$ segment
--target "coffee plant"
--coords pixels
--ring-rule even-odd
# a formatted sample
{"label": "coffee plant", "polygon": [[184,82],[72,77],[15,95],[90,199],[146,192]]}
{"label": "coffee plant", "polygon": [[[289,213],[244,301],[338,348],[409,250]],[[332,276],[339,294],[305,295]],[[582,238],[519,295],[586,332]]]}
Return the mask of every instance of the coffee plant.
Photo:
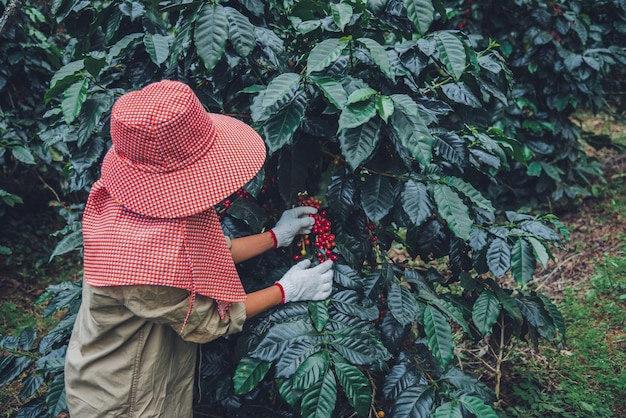
{"label": "coffee plant", "polygon": [[[602,105],[576,97],[611,68],[607,55],[621,63],[619,51],[598,52],[608,64],[585,75],[577,73],[591,64],[569,62],[567,77],[579,77],[576,86],[544,73],[543,53],[503,35],[505,29],[538,15],[529,1],[517,1],[512,16],[479,14],[481,3],[501,12],[496,2],[474,2],[466,16],[467,2],[438,0],[314,1],[239,0],[206,2],[56,1],[43,14],[34,6],[24,6],[24,28],[39,22],[51,28],[34,42],[54,52],[40,58],[49,70],[47,89],[33,93],[38,121],[32,135],[0,150],[21,162],[19,146],[26,148],[35,162],[58,176],[58,195],[75,197],[60,208],[68,224],[52,257],[81,247],[80,210],[109,143],[108,120],[112,104],[119,95],[160,79],[178,79],[192,86],[209,111],[235,116],[252,125],[265,139],[269,153],[265,168],[244,188],[218,205],[225,234],[235,238],[270,228],[285,208],[304,204],[318,207],[317,229],[288,248],[272,251],[237,266],[248,292],[273,284],[298,258],[335,259],[334,291],[327,301],[283,305],[249,320],[241,334],[203,346],[196,400],[197,415],[244,416],[375,416],[494,417],[501,375],[483,383],[464,370],[464,351],[476,344],[492,355],[497,371],[514,337],[537,346],[542,340],[561,346],[565,340],[565,324],[557,308],[547,297],[536,292],[533,277],[537,266],[549,264],[551,250],[568,232],[554,215],[521,213],[507,186],[520,196],[534,177],[547,175],[557,185],[581,180],[558,161],[579,162],[578,131],[555,111],[571,112],[579,105]],[[80,284],[68,283],[47,289],[48,315],[64,309],[62,322],[36,346],[33,329],[1,339],[0,385],[22,378],[24,406],[19,416],[54,416],[65,408],[61,363],[80,297]],[[500,31],[486,32],[479,22],[501,18]],[[18,80],[18,70],[1,68],[2,80]],[[542,45],[564,54],[555,37]],[[24,46],[30,41],[15,37],[14,44]],[[3,133],[17,120],[0,124]],[[550,113],[543,109],[545,98],[550,98]],[[528,78],[520,77],[520,68],[528,68]],[[545,181],[538,192],[551,190]]]}
{"label": "coffee plant", "polygon": [[[534,159],[527,166],[516,164],[503,181],[512,193],[496,194],[493,198],[508,199],[508,203],[541,203],[537,196],[546,197],[557,206],[568,205],[589,194],[587,188],[594,179],[601,178],[601,167],[583,152],[582,138],[596,148],[611,147],[610,138],[581,130],[580,124],[574,119],[574,113],[581,107],[594,112],[602,110],[611,113],[611,105],[621,107],[619,101],[608,102],[611,92],[623,91],[623,69],[626,62],[626,52],[623,47],[626,41],[626,4],[620,0],[589,1],[585,0],[555,1],[531,0],[457,0],[446,2],[450,18],[444,25],[466,31],[478,45],[486,45],[492,40],[496,39],[513,75],[514,87],[505,114],[499,122],[506,134],[523,141],[533,151]],[[500,188],[497,193],[503,193],[506,189]]]}

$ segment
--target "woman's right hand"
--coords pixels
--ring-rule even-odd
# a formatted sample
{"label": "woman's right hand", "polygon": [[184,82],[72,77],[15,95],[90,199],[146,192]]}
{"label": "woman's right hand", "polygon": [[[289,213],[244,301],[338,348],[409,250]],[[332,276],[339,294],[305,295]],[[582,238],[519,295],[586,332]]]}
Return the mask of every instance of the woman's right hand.
{"label": "woman's right hand", "polygon": [[333,279],[332,261],[328,260],[310,269],[311,260],[305,259],[292,267],[276,284],[280,286],[283,290],[284,296],[284,303],[290,302],[311,300],[314,301],[326,299],[331,295]]}

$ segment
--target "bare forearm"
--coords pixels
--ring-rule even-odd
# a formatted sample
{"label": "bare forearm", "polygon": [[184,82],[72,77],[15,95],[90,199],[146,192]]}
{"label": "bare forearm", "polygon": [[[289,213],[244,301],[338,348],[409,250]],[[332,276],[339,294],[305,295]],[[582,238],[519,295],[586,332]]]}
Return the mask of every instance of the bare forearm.
{"label": "bare forearm", "polygon": [[244,304],[246,308],[246,317],[249,318],[254,316],[268,309],[280,304],[282,299],[282,294],[280,288],[277,286],[272,286],[267,288],[248,294]]}
{"label": "bare forearm", "polygon": [[274,248],[274,239],[269,231],[264,233],[245,237],[232,239],[231,244],[231,254],[235,263],[240,263],[263,253],[273,248]]}

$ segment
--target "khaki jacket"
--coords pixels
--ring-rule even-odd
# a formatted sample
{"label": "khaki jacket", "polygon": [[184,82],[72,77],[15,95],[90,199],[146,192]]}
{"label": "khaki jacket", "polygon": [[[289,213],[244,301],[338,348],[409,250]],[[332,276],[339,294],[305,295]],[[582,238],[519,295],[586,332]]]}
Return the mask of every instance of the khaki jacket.
{"label": "khaki jacket", "polygon": [[[211,299],[197,294],[190,313],[190,294],[185,290],[159,286],[135,286],[95,287],[83,282],[83,298],[66,354],[65,375],[67,403],[72,418],[110,418],[114,417],[135,418],[163,417],[168,418],[192,418],[193,389],[198,343],[204,343],[225,335],[240,332],[246,317],[244,303],[236,303],[231,306],[224,321],[219,317],[216,303]],[[178,335],[189,312],[189,317],[182,335]]]}

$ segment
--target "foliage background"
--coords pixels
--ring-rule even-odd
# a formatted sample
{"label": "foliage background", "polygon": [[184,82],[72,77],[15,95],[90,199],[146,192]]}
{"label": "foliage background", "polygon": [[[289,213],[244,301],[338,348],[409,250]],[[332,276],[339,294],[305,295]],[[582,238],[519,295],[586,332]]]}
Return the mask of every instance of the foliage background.
{"label": "foliage background", "polygon": [[[3,37],[0,82],[2,111],[0,155],[2,165],[1,202],[10,207],[24,202],[30,186],[54,194],[54,206],[65,221],[53,258],[81,247],[80,211],[109,141],[107,120],[111,105],[120,94],[161,78],[181,79],[194,87],[209,111],[237,116],[254,126],[265,137],[270,154],[265,170],[247,189],[248,194],[221,207],[225,232],[233,237],[261,231],[304,190],[322,199],[336,237],[336,291],[327,303],[287,305],[251,322],[239,338],[205,346],[202,394],[197,410],[252,411],[270,409],[280,415],[346,415],[354,411],[362,417],[381,409],[393,416],[416,414],[493,416],[500,385],[499,377],[491,388],[460,370],[459,347],[466,343],[482,345],[493,352],[498,369],[515,337],[538,346],[540,338],[561,345],[566,334],[563,318],[550,299],[534,291],[533,277],[537,263],[548,264],[552,245],[568,232],[553,214],[527,213],[527,208],[570,204],[588,193],[592,177],[601,175],[600,168],[581,151],[582,130],[570,120],[580,105],[595,111],[606,106],[603,87],[621,76],[624,7],[623,2],[455,1],[417,1],[329,2],[251,1],[204,3],[75,2],[24,5]],[[23,414],[55,416],[65,409],[62,376],[64,349],[79,301],[80,285],[70,282],[50,287],[42,299],[53,297],[44,315],[64,314],[60,324],[39,341],[31,327],[1,340],[4,350],[0,384],[23,378]],[[275,252],[239,267],[249,290],[272,283],[292,261],[292,250]],[[608,147],[605,137],[593,136],[589,142]],[[395,250],[409,255],[399,262],[390,256]],[[9,263],[14,259],[9,247],[0,243]]]}

